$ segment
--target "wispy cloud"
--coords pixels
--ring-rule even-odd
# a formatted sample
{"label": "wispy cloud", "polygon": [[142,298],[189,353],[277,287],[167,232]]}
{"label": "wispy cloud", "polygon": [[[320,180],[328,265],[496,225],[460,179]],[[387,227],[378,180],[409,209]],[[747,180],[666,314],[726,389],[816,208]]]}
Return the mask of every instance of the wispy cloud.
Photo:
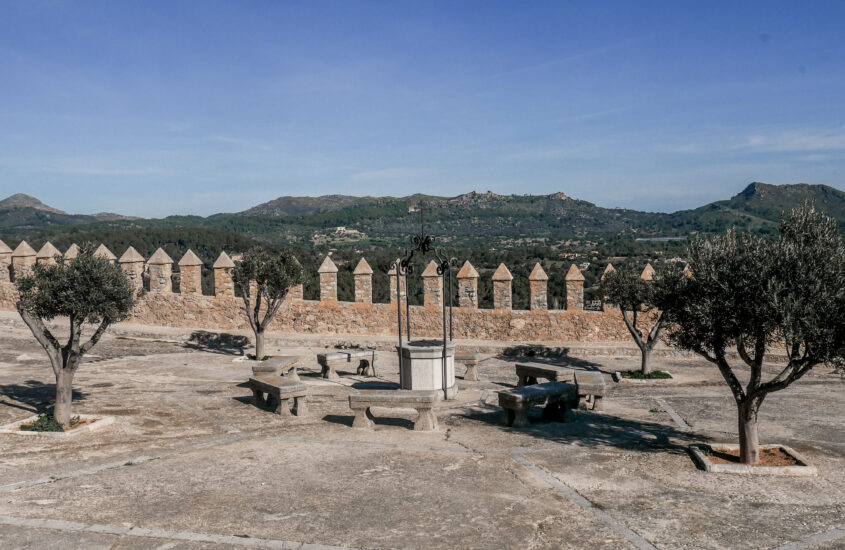
{"label": "wispy cloud", "polygon": [[516,68],[503,74],[510,75],[518,74],[527,72],[544,70],[568,63],[598,56],[609,52],[626,48],[632,45],[660,35],[660,33],[650,33],[643,35],[634,37],[602,46],[574,53],[554,59],[549,60]]}
{"label": "wispy cloud", "polygon": [[743,141],[735,146],[735,149],[759,152],[799,152],[845,150],[845,127],[832,130],[795,130],[785,131],[769,134],[757,133],[749,136]]}
{"label": "wispy cloud", "polygon": [[269,151],[272,149],[272,145],[268,142],[264,142],[259,140],[246,139],[233,136],[221,135],[212,135],[204,138],[203,141],[215,143],[221,143],[235,145],[247,149],[251,149],[263,151]]}
{"label": "wispy cloud", "polygon": [[124,176],[157,175],[163,175],[172,174],[172,172],[165,171],[158,168],[130,168],[93,166],[53,165],[39,168],[41,172],[71,175],[106,176],[111,176],[115,177]]}
{"label": "wispy cloud", "polygon": [[357,182],[385,182],[393,180],[405,180],[419,177],[426,172],[422,170],[409,168],[388,168],[383,169],[363,171],[355,173],[349,176],[349,180]]}

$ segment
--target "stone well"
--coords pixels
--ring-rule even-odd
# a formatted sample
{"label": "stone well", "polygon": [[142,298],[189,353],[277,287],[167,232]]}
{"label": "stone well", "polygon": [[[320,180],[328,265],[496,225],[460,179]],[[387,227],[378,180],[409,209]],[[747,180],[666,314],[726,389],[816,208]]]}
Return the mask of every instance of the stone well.
{"label": "stone well", "polygon": [[443,381],[443,345],[441,340],[419,340],[403,344],[401,348],[397,345],[397,350],[400,354],[400,372],[401,388],[411,390],[443,390],[442,399],[455,399],[458,389],[455,378],[454,358],[455,354],[455,345],[453,341],[447,342],[446,351],[445,382],[445,391]]}

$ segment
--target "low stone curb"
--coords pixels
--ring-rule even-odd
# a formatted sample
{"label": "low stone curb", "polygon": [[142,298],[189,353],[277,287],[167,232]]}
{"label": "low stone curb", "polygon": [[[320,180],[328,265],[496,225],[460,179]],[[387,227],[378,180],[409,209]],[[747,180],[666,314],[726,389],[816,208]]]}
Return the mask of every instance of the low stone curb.
{"label": "low stone curb", "polygon": [[[754,475],[787,476],[809,477],[818,476],[817,468],[811,465],[803,456],[793,449],[785,445],[773,444],[769,445],[761,445],[761,449],[779,448],[796,460],[800,464],[793,466],[754,466],[743,464],[728,464],[712,463],[704,451],[705,445],[690,445],[690,451],[694,459],[706,472]],[[738,444],[709,444],[710,448],[717,451],[736,451],[740,448]]]}
{"label": "low stone curb", "polygon": [[618,383],[640,385],[669,385],[679,383],[669,371],[663,371],[671,377],[667,379],[636,379],[624,377],[620,371],[615,371],[612,375],[613,380]]}
{"label": "low stone curb", "polygon": [[102,416],[81,414],[73,416],[77,416],[82,420],[92,420],[94,421],[86,425],[69,431],[61,432],[49,432],[21,431],[19,426],[37,421],[38,417],[37,415],[26,418],[0,427],[0,433],[4,433],[25,436],[33,436],[56,437],[62,438],[71,437],[81,434],[96,431],[114,423],[116,419],[112,416]]}

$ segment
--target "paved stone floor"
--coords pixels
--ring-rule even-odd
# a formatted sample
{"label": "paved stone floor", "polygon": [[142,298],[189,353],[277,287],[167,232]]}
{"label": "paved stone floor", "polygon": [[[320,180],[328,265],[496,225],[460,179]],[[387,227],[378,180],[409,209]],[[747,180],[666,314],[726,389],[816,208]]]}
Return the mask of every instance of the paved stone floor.
{"label": "paved stone floor", "polygon": [[[615,385],[607,374],[610,393],[604,413],[583,412],[570,424],[535,422],[521,430],[499,427],[495,390],[514,386],[513,357],[489,355],[478,365],[482,382],[460,382],[459,400],[438,407],[439,429],[431,434],[411,431],[410,416],[378,419],[375,431],[353,431],[347,397],[351,388],[392,387],[397,379],[395,357],[379,351],[377,380],[345,374],[338,383],[320,380],[314,355],[324,348],[284,347],[270,351],[302,355],[301,371],[312,392],[308,417],[284,419],[249,405],[248,365],[234,360],[241,351],[185,342],[189,334],[170,331],[158,338],[149,331],[118,330],[96,347],[77,375],[74,412],[114,416],[115,423],[98,431],[69,438],[0,434],[0,548],[183,548],[188,549],[271,548],[844,548],[845,540],[845,381],[822,367],[790,389],[766,399],[761,412],[761,441],[785,443],[802,452],[820,471],[814,478],[750,477],[702,472],[691,460],[686,447],[693,442],[735,441],[734,406],[716,370],[703,361],[662,357],[657,363],[677,375],[678,384],[662,386]],[[6,316],[0,329],[0,425],[22,419],[44,408],[52,397],[52,376],[44,353],[22,326]],[[636,359],[607,357],[551,358],[538,360],[609,372],[637,367]]]}

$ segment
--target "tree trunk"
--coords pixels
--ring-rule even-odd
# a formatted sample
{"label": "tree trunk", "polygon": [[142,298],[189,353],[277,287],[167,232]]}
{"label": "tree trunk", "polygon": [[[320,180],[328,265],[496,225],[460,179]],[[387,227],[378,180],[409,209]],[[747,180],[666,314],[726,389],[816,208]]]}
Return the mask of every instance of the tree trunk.
{"label": "tree trunk", "polygon": [[649,362],[650,356],[650,350],[644,348],[641,352],[641,370],[642,374],[647,375],[651,373],[652,369]]}
{"label": "tree trunk", "polygon": [[757,413],[756,408],[752,402],[738,403],[738,425],[740,452],[740,463],[752,465],[758,463],[760,451],[757,424]]}
{"label": "tree trunk", "polygon": [[264,334],[263,330],[255,331],[255,336],[256,348],[255,357],[256,361],[261,361],[264,356]]}
{"label": "tree trunk", "polygon": [[71,418],[72,386],[74,370],[62,368],[56,376],[56,396],[53,416],[58,422],[64,426],[68,426],[70,422]]}

